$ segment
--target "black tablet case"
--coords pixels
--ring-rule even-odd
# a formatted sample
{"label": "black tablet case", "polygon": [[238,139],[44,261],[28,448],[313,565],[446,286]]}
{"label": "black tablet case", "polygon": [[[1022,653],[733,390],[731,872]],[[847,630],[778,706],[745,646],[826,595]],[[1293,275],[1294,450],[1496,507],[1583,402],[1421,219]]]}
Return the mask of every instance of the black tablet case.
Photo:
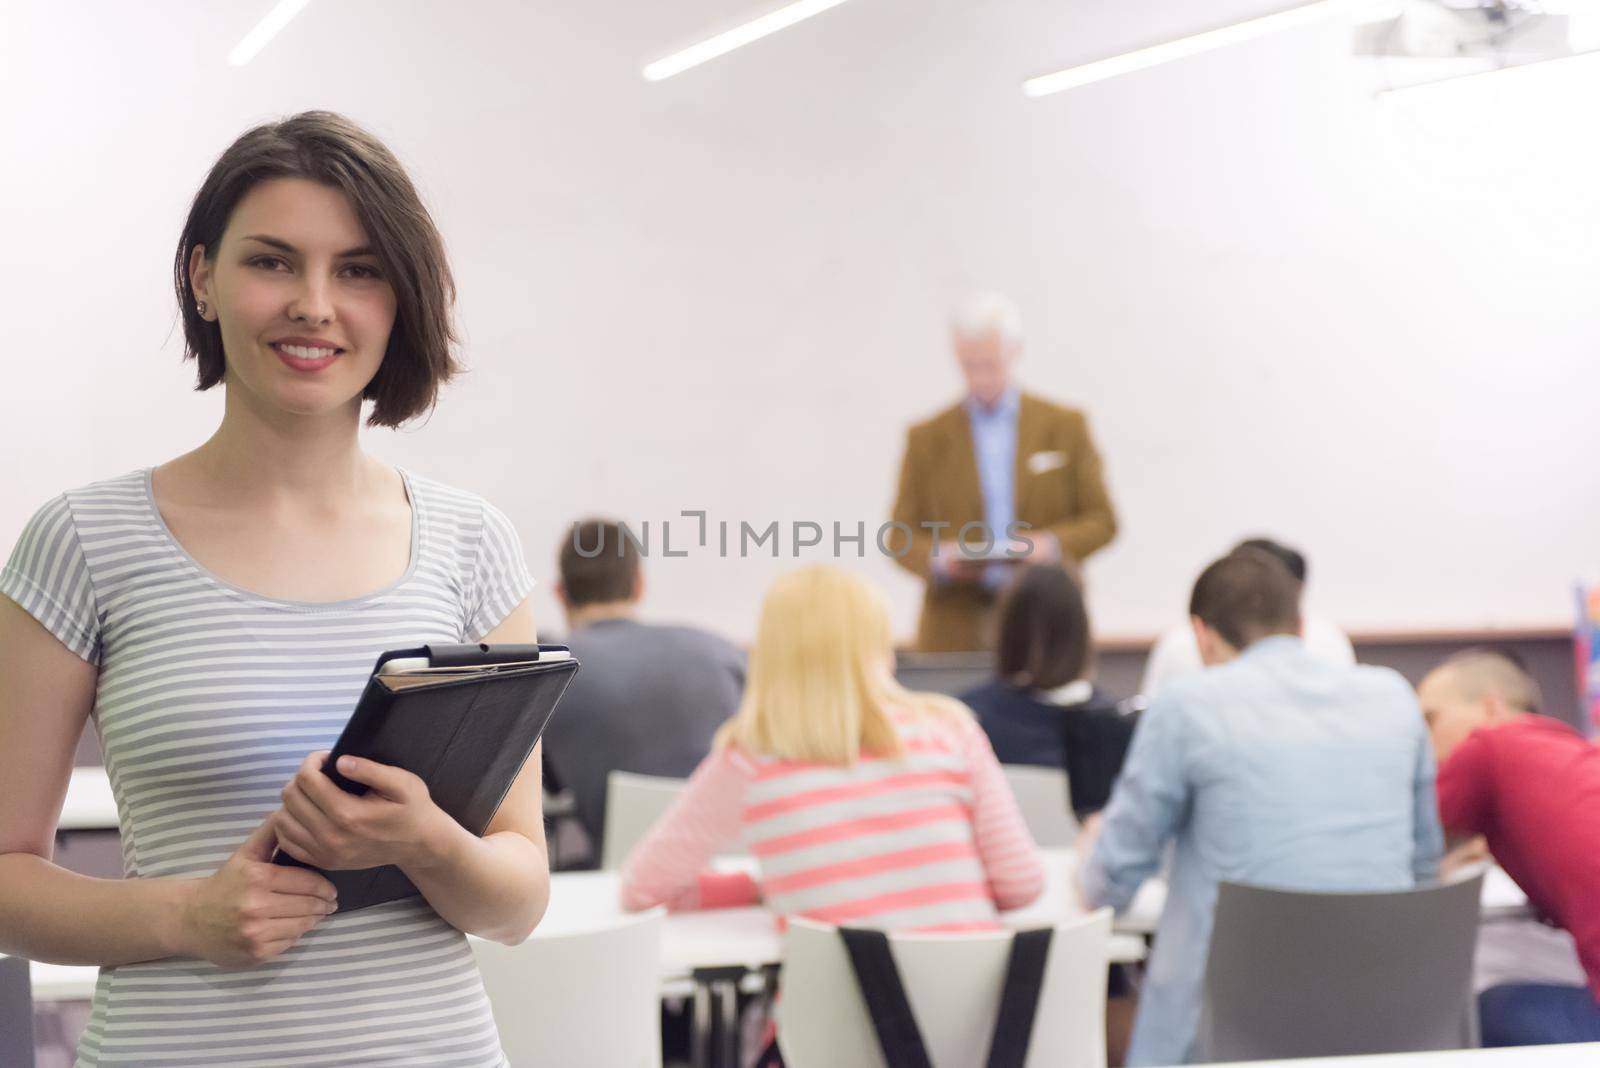
{"label": "black tablet case", "polygon": [[[339,756],[351,755],[410,770],[425,781],[433,801],[472,834],[481,836],[529,755],[580,663],[573,659],[534,661],[541,652],[568,651],[560,645],[434,645],[384,652],[379,658],[354,712],[326,760],[323,771],[348,793],[365,794],[367,787],[341,776],[334,767]],[[316,869],[335,885],[341,914],[420,893],[397,866],[323,872],[279,850],[273,863]],[[498,664],[534,660],[525,665],[393,691],[378,681],[381,667],[392,659],[426,657],[432,667]]]}

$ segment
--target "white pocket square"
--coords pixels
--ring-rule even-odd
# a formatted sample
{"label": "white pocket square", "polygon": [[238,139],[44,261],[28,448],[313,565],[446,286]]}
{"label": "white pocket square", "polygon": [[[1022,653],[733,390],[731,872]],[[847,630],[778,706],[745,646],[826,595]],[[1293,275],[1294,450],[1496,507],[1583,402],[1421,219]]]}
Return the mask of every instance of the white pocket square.
{"label": "white pocket square", "polygon": [[1027,469],[1033,474],[1042,474],[1063,467],[1067,462],[1067,453],[1063,451],[1039,451],[1029,456],[1026,462]]}

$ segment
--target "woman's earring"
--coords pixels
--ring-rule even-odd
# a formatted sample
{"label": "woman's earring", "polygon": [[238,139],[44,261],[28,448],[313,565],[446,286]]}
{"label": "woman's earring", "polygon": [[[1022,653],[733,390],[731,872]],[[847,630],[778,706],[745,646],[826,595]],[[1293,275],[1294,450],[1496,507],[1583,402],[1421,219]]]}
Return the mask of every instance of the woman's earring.
{"label": "woman's earring", "polygon": [[203,301],[199,301],[196,306],[198,314],[203,318],[205,317],[207,310],[207,304]]}

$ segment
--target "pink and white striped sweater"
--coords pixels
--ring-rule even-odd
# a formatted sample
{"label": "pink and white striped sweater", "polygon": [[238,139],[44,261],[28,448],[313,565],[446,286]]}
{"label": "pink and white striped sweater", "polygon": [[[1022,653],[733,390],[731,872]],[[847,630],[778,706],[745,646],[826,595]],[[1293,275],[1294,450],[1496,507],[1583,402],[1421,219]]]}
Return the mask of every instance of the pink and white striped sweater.
{"label": "pink and white striped sweater", "polygon": [[1043,891],[1042,861],[986,736],[974,722],[905,715],[896,718],[906,752],[894,760],[864,757],[852,768],[755,757],[731,748],[714,751],[698,766],[683,794],[629,856],[621,871],[624,906],[636,910],[663,903],[674,909],[721,907],[754,901],[757,887],[749,880],[706,874],[711,857],[740,844],[758,859],[759,895],[778,916],[801,915],[821,922],[896,929],[957,931],[994,928],[998,910],[1025,906]]}

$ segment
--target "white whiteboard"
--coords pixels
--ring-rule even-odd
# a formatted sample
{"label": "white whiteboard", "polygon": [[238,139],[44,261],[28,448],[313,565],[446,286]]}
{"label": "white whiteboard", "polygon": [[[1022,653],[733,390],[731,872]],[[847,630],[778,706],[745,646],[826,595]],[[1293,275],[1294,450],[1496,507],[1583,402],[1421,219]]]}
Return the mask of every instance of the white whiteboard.
{"label": "white whiteboard", "polygon": [[[1102,634],[1151,634],[1180,616],[1195,571],[1240,535],[1275,533],[1309,553],[1314,607],[1354,630],[1552,625],[1568,619],[1571,580],[1600,570],[1600,482],[1593,415],[1600,392],[1600,185],[1589,109],[1600,66],[1503,84],[1487,95],[1375,102],[1340,26],[1317,27],[1037,102],[1017,93],[1019,77],[1188,26],[1190,5],[863,0],[671,82],[647,86],[636,65],[750,8],[743,0],[686,3],[393,5],[373,0],[311,6],[252,66],[235,72],[220,60],[256,14],[176,3],[82,7],[29,0],[0,48],[0,89],[29,105],[4,112],[2,285],[12,311],[0,532],[8,543],[36,505],[63,488],[161,461],[202,441],[218,417],[218,397],[189,393],[190,369],[179,366],[167,266],[187,200],[213,156],[250,122],[311,106],[336,107],[373,126],[414,168],[455,257],[470,377],[451,389],[426,427],[369,438],[380,456],[487,494],[518,522],[537,578],[540,618],[558,619],[549,585],[560,531],[577,515],[603,512],[653,524],[702,508],[712,521],[881,523],[890,506],[905,427],[958,397],[943,324],[950,301],[974,284],[1008,289],[1022,305],[1028,332],[1024,387],[1087,410],[1106,462],[1123,532],[1090,566],[1093,609]],[[762,588],[795,558],[721,559],[711,548],[648,563],[648,613],[749,636]],[[891,592],[900,634],[912,633],[919,586],[884,559],[851,560]]]}

